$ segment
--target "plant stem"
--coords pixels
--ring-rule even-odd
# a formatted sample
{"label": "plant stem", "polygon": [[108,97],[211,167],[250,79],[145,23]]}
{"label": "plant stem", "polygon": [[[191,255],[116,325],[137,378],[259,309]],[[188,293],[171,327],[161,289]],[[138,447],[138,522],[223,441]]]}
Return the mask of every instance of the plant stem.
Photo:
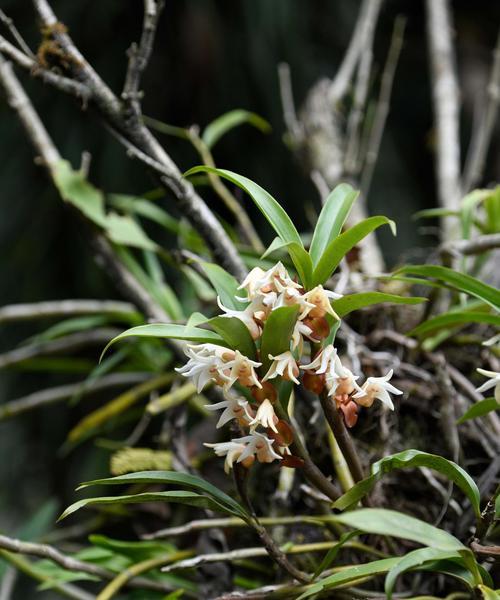
{"label": "plant stem", "polygon": [[341,451],[339,446],[331,429],[328,430],[328,439],[331,451],[333,464],[340,484],[344,493],[355,484],[344,456]]}
{"label": "plant stem", "polygon": [[350,472],[355,482],[361,481],[364,477],[363,469],[355,447],[349,434],[345,426],[342,416],[337,409],[333,400],[323,391],[319,397],[324,414],[341,451],[347,463]]}

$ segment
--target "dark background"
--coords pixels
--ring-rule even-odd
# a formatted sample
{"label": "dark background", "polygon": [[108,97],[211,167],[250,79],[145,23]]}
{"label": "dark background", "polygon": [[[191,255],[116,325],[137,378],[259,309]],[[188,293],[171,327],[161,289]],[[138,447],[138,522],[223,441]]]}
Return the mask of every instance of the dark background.
{"label": "dark background", "polygon": [[[215,149],[216,164],[253,178],[278,198],[298,224],[305,223],[304,204],[306,199],[319,206],[318,194],[304,171],[283,142],[284,129],[277,77],[277,64],[284,60],[290,64],[297,107],[319,77],[334,75],[348,43],[360,3],[353,0],[226,0],[168,0],[159,28],[154,54],[143,81],[145,113],[176,126],[204,125],[228,110],[242,107],[262,115],[274,126],[268,137],[246,125],[228,134]],[[117,294],[93,261],[85,239],[71,213],[65,209],[42,169],[34,164],[32,152],[19,125],[4,101],[0,101],[0,304],[68,298],[118,298]],[[395,16],[402,13],[408,17],[405,41],[395,80],[391,109],[369,199],[370,212],[385,214],[397,221],[400,236],[383,247],[390,265],[424,255],[435,240],[431,232],[423,235],[410,216],[419,209],[435,206],[432,111],[425,29],[424,2],[415,0],[389,0],[382,11],[375,41],[375,78],[379,75],[387,52]],[[78,481],[103,473],[107,453],[88,445],[66,457],[58,453],[69,427],[89,409],[81,404],[73,409],[59,405],[0,425],[0,528],[11,533],[48,498],[56,498],[60,506],[72,497],[71,490]],[[19,73],[63,156],[78,167],[83,149],[92,153],[90,180],[108,191],[141,194],[153,186],[141,165],[128,159],[94,114],[81,111],[73,100]],[[54,11],[66,25],[80,49],[117,94],[121,90],[126,66],[126,48],[141,35],[142,3],[116,0],[53,0]],[[500,18],[498,1],[453,2],[459,75],[462,91],[462,148],[466,149],[475,112],[483,101]],[[71,380],[70,376],[5,372],[0,375],[0,403],[32,391]],[[34,50],[41,39],[31,3],[26,0],[0,0],[0,6],[13,19]],[[0,350],[6,351],[43,328],[44,324],[32,323],[0,327]],[[183,171],[200,162],[185,141],[162,137],[167,149]],[[499,179],[500,161],[498,140],[494,140],[483,185]],[[249,208],[261,231],[262,219]],[[172,200],[166,198],[160,202],[168,208]],[[220,210],[213,196],[206,199]],[[266,242],[273,237],[265,228]]]}

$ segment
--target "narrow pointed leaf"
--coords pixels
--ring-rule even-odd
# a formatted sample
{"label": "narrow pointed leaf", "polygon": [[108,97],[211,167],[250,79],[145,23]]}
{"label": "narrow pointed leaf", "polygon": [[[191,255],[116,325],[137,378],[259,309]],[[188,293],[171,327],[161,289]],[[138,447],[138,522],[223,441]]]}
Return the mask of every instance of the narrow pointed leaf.
{"label": "narrow pointed leaf", "polygon": [[218,502],[232,508],[235,514],[246,518],[248,515],[244,508],[233,499],[218,488],[202,478],[186,473],[181,473],[174,471],[142,471],[109,478],[93,480],[82,484],[77,488],[78,490],[95,485],[112,485],[149,484],[180,485],[204,494],[214,497]]}
{"label": "narrow pointed leaf", "polygon": [[124,504],[154,502],[171,502],[185,504],[192,506],[213,510],[220,512],[234,514],[226,507],[210,497],[201,495],[192,491],[180,490],[145,493],[119,496],[89,498],[80,500],[72,504],[64,511],[59,520],[62,520],[83,507],[97,505]]}
{"label": "narrow pointed leaf", "polygon": [[406,334],[417,337],[424,337],[437,331],[442,329],[446,329],[457,326],[462,326],[474,323],[490,324],[500,328],[500,316],[479,312],[459,311],[454,311],[437,316],[422,323]]}
{"label": "narrow pointed leaf", "polygon": [[281,239],[286,242],[296,242],[301,246],[303,245],[300,237],[295,227],[285,211],[281,206],[270,194],[257,184],[245,177],[231,171],[203,166],[197,166],[186,172],[184,176],[188,177],[193,174],[203,172],[212,172],[230,181],[248,193],[249,195]]}
{"label": "narrow pointed leaf", "polygon": [[433,548],[445,550],[462,550],[466,548],[457,538],[445,531],[418,519],[397,511],[372,508],[364,508],[334,516],[335,521],[363,531],[369,533],[384,535],[410,540]]}
{"label": "narrow pointed leaf", "polygon": [[500,405],[493,396],[492,397],[479,401],[474,404],[457,420],[457,424],[461,424],[469,420],[483,416],[487,414],[496,410],[500,410]]}
{"label": "narrow pointed leaf", "polygon": [[331,302],[333,309],[341,318],[354,311],[365,307],[383,303],[413,305],[428,301],[423,297],[407,297],[379,292],[366,292],[347,295],[337,300]]}
{"label": "narrow pointed leaf", "polygon": [[328,197],[319,216],[313,235],[310,247],[310,255],[314,266],[316,266],[329,243],[339,235],[352,207],[360,192],[355,190],[348,184],[342,183],[334,188]]}
{"label": "narrow pointed leaf", "polygon": [[359,536],[361,532],[356,530],[344,533],[340,537],[338,542],[333,546],[329,550],[322,560],[320,564],[317,568],[313,576],[313,579],[316,579],[321,573],[329,568],[336,558],[343,545],[347,542],[354,537]]}
{"label": "narrow pointed leaf", "polygon": [[265,374],[268,370],[272,362],[268,355],[278,355],[290,349],[290,342],[293,331],[298,315],[299,307],[295,305],[296,306],[282,307],[272,311],[265,323],[261,339],[261,344],[260,359],[262,363],[262,373]]}
{"label": "narrow pointed leaf", "polygon": [[381,216],[375,216],[362,221],[346,231],[330,242],[324,251],[320,259],[313,272],[313,285],[322,284],[326,282],[337,267],[345,255],[363,239],[377,228],[385,224],[389,224],[394,233],[394,222],[385,217]]}
{"label": "narrow pointed leaf", "polygon": [[388,456],[373,464],[371,469],[372,473],[369,477],[357,483],[332,505],[341,511],[355,504],[372,490],[377,481],[385,474],[395,469],[423,467],[429,468],[442,474],[452,481],[467,495],[476,515],[480,515],[480,493],[474,481],[465,470],[453,462],[439,456],[412,449]]}
{"label": "narrow pointed leaf", "polygon": [[223,114],[207,125],[202,135],[202,139],[207,146],[211,148],[218,142],[221,137],[237,126],[247,123],[255,127],[264,133],[268,133],[272,130],[270,124],[264,119],[255,113],[241,109],[235,109]]}
{"label": "narrow pointed leaf", "polygon": [[131,337],[150,337],[164,339],[176,339],[200,343],[209,343],[226,346],[227,344],[217,333],[207,330],[189,326],[174,324],[164,324],[158,323],[138,326],[128,329],[111,340],[104,349],[101,355],[101,359],[109,348],[113,344],[120,340]]}
{"label": "narrow pointed leaf", "polygon": [[239,351],[252,360],[256,360],[257,356],[255,343],[246,325],[239,319],[235,317],[225,317],[219,316],[209,320],[207,323],[216,333],[222,337],[229,347]]}
{"label": "narrow pointed leaf", "polygon": [[245,307],[245,303],[237,300],[236,297],[244,296],[241,290],[238,290],[239,283],[232,275],[216,264],[200,261],[200,265],[216,291],[223,305],[234,310],[241,310]]}
{"label": "narrow pointed leaf", "polygon": [[402,274],[416,275],[423,277],[430,277],[450,286],[458,290],[480,299],[489,304],[500,311],[500,290],[486,284],[475,278],[463,273],[461,273],[449,268],[435,265],[408,265],[395,272],[395,275]]}
{"label": "narrow pointed leaf", "polygon": [[285,242],[278,237],[273,240],[271,244],[261,257],[261,258],[265,258],[274,252],[281,249],[286,249],[288,252],[303,286],[308,289],[312,286],[312,276],[313,268],[311,258],[308,252],[300,245],[296,242]]}

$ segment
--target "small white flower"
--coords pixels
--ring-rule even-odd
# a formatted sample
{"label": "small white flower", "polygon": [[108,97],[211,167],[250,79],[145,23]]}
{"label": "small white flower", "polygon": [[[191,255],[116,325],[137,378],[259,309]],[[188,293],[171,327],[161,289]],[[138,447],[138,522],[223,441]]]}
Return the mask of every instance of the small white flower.
{"label": "small white flower", "polygon": [[273,362],[267,373],[263,378],[263,382],[276,377],[279,375],[285,379],[290,380],[297,384],[301,384],[297,378],[299,371],[296,360],[290,351],[287,351],[275,356],[269,354],[268,356]]}
{"label": "small white flower", "polygon": [[273,448],[273,440],[269,439],[267,436],[256,431],[254,431],[248,436],[232,440],[233,443],[244,444],[245,448],[238,458],[237,462],[241,462],[250,457],[255,455],[258,461],[262,463],[267,463],[272,462],[276,459],[281,460],[282,458]]}
{"label": "small white flower", "polygon": [[218,305],[225,314],[221,315],[223,317],[232,317],[237,318],[243,322],[248,329],[253,339],[257,339],[261,333],[261,329],[254,319],[254,314],[256,310],[252,303],[242,310],[236,310],[225,307],[217,295],[217,301]]}
{"label": "small white flower", "polygon": [[248,295],[248,299],[252,299],[259,295],[264,295],[273,292],[281,292],[285,288],[289,287],[294,288],[300,288],[301,286],[290,278],[286,269],[282,263],[278,262],[276,265],[267,271],[264,271],[258,267],[254,268],[247,276],[238,289],[245,289]]}
{"label": "small white flower", "polygon": [[400,395],[404,393],[388,382],[391,378],[393,374],[392,368],[384,377],[368,377],[366,381],[363,385],[360,391],[352,396],[358,404],[368,407],[372,405],[375,399],[378,399],[392,410],[394,410],[394,406],[391,398],[389,392],[396,395]]}
{"label": "small white flower", "polygon": [[260,405],[254,418],[250,421],[249,425],[255,427],[259,425],[265,428],[271,428],[274,432],[278,433],[278,431],[275,424],[278,420],[275,413],[273,406],[269,399],[265,399]]}
{"label": "small white flower", "polygon": [[299,354],[302,354],[303,348],[303,338],[305,337],[309,338],[313,332],[311,328],[302,322],[303,321],[298,320],[295,324],[291,339],[291,350],[299,349]]}
{"label": "small white flower", "polygon": [[280,292],[275,303],[274,304],[273,309],[288,306],[299,305],[301,313],[305,313],[309,310],[313,309],[315,305],[306,301],[306,297],[299,290],[294,287],[283,287]]}
{"label": "small white flower", "polygon": [[226,368],[230,368],[231,370],[226,384],[224,384],[225,389],[229,389],[237,380],[242,385],[246,387],[256,386],[261,388],[262,386],[256,375],[255,368],[260,367],[262,363],[250,359],[236,350],[234,353],[234,358],[226,363]]}
{"label": "small white flower", "polygon": [[482,375],[490,379],[484,383],[475,390],[479,392],[484,392],[494,387],[494,396],[498,404],[500,404],[500,372],[488,371],[477,367],[477,371]]}
{"label": "small white flower", "polygon": [[226,395],[226,400],[213,404],[205,405],[205,408],[212,411],[224,409],[216,425],[216,428],[220,428],[233,419],[240,419],[250,425],[252,416],[249,411],[249,404],[246,398]]}
{"label": "small white flower", "polygon": [[335,360],[337,357],[337,351],[331,343],[323,348],[309,364],[303,365],[299,368],[309,371],[313,371],[317,374],[325,374],[328,372],[335,376]]}
{"label": "small white flower", "polygon": [[217,443],[212,444],[208,443],[204,443],[204,446],[214,449],[215,454],[220,457],[226,456],[224,469],[227,474],[232,467],[234,462],[241,454],[245,449],[245,445],[234,441],[229,442]]}
{"label": "small white flower", "polygon": [[208,343],[199,345],[189,345],[184,349],[185,354],[189,357],[189,361],[183,366],[174,370],[186,377],[191,377],[196,385],[198,393],[211,381],[215,382],[221,385],[227,385],[230,381],[230,370],[227,363],[235,358],[235,352],[227,348],[213,344]]}
{"label": "small white flower", "polygon": [[333,356],[333,363],[326,374],[326,385],[329,391],[328,396],[342,396],[349,395],[356,391],[359,393],[361,389],[357,382],[360,376],[355,376],[347,367],[343,366],[338,356]]}
{"label": "small white flower", "polygon": [[313,317],[322,317],[327,313],[329,314],[337,320],[340,320],[339,316],[335,313],[329,301],[341,298],[342,295],[329,290],[325,290],[321,284],[304,294],[304,298],[308,304],[308,308],[301,317],[302,319],[306,316]]}

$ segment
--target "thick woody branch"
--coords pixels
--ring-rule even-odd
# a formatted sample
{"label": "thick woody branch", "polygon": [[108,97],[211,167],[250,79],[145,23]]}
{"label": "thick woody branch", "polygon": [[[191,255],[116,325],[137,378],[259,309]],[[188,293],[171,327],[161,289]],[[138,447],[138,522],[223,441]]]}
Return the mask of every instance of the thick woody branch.
{"label": "thick woody branch", "polygon": [[[458,210],[461,195],[460,174],[459,108],[459,90],[455,68],[455,58],[452,37],[452,22],[448,0],[427,0],[427,29],[432,81],[432,91],[436,128],[437,150],[437,161],[436,170],[439,202],[442,207],[449,210]],[[443,236],[446,241],[456,236],[449,220],[445,218],[443,222]]]}
{"label": "thick woody branch", "polygon": [[86,85],[91,91],[91,99],[109,126],[120,132],[128,142],[155,161],[163,165],[164,174],[156,174],[162,186],[173,192],[178,208],[192,223],[204,238],[219,263],[239,279],[243,278],[246,273],[246,269],[234,245],[215,216],[189,182],[183,178],[177,166],[156,139],[140,120],[127,118],[127,111],[123,109],[122,104],[82,55],[68,34],[57,27],[58,21],[47,0],[33,0],[35,9],[44,26],[51,29],[53,38],[68,58],[68,62],[73,65],[70,73],[74,79]]}
{"label": "thick woody branch", "polygon": [[[81,561],[65,555],[52,546],[23,541],[2,535],[0,535],[0,548],[10,552],[24,554],[38,557],[44,559],[49,559],[67,570],[83,572],[105,580],[111,580],[115,578],[116,574],[109,570],[93,564]],[[167,584],[140,577],[135,577],[126,582],[127,587],[146,589],[163,592],[168,592],[172,590],[172,586]]]}

